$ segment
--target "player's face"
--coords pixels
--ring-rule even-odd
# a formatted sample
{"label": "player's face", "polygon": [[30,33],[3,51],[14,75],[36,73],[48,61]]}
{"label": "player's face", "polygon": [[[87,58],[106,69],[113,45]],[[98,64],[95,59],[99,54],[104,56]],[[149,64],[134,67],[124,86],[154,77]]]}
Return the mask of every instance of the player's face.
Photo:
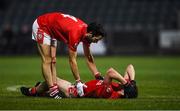
{"label": "player's face", "polygon": [[87,42],[88,40],[88,43],[96,43],[103,38],[101,35],[95,35],[94,37],[92,33],[87,33],[85,38]]}
{"label": "player's face", "polygon": [[94,43],[96,43],[103,38],[102,36],[98,35],[99,36],[95,36],[91,38],[91,42]]}

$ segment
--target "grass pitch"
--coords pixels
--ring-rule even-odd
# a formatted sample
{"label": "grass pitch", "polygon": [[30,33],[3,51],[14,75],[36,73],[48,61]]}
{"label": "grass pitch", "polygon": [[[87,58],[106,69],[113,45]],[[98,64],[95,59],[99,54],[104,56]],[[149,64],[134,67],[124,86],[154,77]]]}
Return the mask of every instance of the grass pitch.
{"label": "grass pitch", "polygon": [[[170,109],[168,110],[176,109],[180,109],[180,57],[95,57],[96,63],[99,70],[104,74],[109,67],[112,67],[119,71],[122,75],[127,65],[131,63],[135,66],[137,84],[139,88],[139,97],[136,99],[119,99],[115,100],[105,99],[65,99],[57,100],[46,98],[40,98],[28,97],[21,95],[19,91],[15,88],[23,85],[30,86],[34,85],[35,81],[42,81],[43,79],[41,75],[40,62],[41,64],[40,57],[0,57],[0,109],[7,110],[13,109],[19,110],[23,109],[24,110],[127,110],[132,109],[134,110],[139,109],[161,110]],[[74,83],[74,79],[71,73],[70,68],[68,62],[68,58],[64,57],[57,57],[57,68],[58,76],[68,80]],[[79,56],[78,63],[82,81],[86,81],[93,78],[89,71],[83,58]]]}

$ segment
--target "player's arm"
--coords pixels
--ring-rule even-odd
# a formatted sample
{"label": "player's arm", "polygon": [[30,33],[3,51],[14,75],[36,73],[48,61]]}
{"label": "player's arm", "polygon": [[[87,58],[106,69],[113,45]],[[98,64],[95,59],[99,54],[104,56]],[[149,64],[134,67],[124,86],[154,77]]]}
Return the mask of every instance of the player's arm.
{"label": "player's arm", "polygon": [[94,61],[94,59],[90,51],[90,48],[87,44],[83,43],[84,54],[86,58],[86,60],[88,67],[94,76],[99,73],[100,74],[98,70],[97,69],[96,65]]}
{"label": "player's arm", "polygon": [[123,84],[126,84],[127,82],[123,76],[118,72],[114,69],[113,68],[109,68],[106,74],[104,80],[106,81],[104,82],[111,83],[113,78],[115,80],[116,80]]}
{"label": "player's arm", "polygon": [[126,69],[124,77],[126,80],[134,80],[135,78],[135,70],[133,65],[131,64],[129,64]]}
{"label": "player's arm", "polygon": [[71,69],[72,72],[74,77],[77,81],[81,79],[80,78],[78,67],[76,57],[77,59],[77,52],[72,50],[71,48],[68,49],[69,53],[69,62]]}
{"label": "player's arm", "polygon": [[83,87],[88,87],[82,83],[81,84],[80,77],[80,76],[77,63],[76,58],[77,56],[77,52],[72,50],[73,49],[69,48],[69,61],[72,72],[76,80],[76,86],[78,95],[81,97],[85,94],[84,93]]}

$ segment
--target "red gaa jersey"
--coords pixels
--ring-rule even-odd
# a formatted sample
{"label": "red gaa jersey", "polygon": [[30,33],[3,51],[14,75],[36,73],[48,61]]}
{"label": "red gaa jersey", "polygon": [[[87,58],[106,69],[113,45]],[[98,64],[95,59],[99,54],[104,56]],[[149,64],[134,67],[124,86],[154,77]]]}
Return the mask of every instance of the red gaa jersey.
{"label": "red gaa jersey", "polygon": [[109,85],[104,83],[103,80],[92,80],[90,81],[89,81],[85,83],[87,86],[87,88],[84,88],[84,93],[85,93],[84,97],[95,98],[120,98],[120,94],[119,94],[117,89],[117,92],[114,88],[118,89],[117,87],[120,85],[114,82],[111,82],[113,83]]}
{"label": "red gaa jersey", "polygon": [[51,37],[64,42],[64,43],[68,44],[68,47],[74,51],[76,51],[77,46],[82,40],[86,33],[87,29],[87,24],[85,23],[81,20],[73,16],[65,14],[58,12],[54,12],[52,13],[48,13],[38,17],[37,20],[38,24],[40,28],[41,29],[46,33],[51,36]]}

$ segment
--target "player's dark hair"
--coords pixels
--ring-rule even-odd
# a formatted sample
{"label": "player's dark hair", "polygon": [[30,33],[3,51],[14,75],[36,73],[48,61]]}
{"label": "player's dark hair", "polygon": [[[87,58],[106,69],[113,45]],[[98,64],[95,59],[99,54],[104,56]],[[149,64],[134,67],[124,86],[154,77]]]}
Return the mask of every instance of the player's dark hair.
{"label": "player's dark hair", "polygon": [[93,36],[100,35],[103,37],[106,35],[105,32],[105,31],[102,25],[100,24],[95,23],[97,22],[93,22],[89,24],[88,23],[87,32],[92,32],[92,34]]}
{"label": "player's dark hair", "polygon": [[136,82],[133,80],[131,80],[129,84],[128,82],[128,84],[124,86],[124,96],[122,97],[127,98],[137,98],[138,94],[138,89],[136,85]]}

